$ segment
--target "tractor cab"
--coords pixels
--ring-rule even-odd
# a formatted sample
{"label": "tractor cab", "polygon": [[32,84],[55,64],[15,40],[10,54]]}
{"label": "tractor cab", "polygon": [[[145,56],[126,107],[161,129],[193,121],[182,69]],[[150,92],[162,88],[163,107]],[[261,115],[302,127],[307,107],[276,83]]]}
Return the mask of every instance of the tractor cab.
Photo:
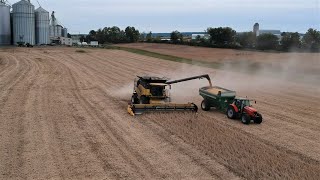
{"label": "tractor cab", "polygon": [[244,98],[236,98],[234,101],[234,103],[237,107],[238,109],[242,109],[247,106],[250,107],[252,107],[251,102],[253,100],[251,100]]}

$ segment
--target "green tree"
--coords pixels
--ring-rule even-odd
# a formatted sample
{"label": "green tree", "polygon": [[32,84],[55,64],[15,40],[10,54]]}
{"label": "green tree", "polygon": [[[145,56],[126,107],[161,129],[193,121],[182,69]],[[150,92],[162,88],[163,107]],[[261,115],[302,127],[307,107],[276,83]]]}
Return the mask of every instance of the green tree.
{"label": "green tree", "polygon": [[98,29],[96,32],[96,36],[97,40],[100,44],[104,44],[106,42],[106,38],[104,34],[104,31],[102,29]]}
{"label": "green tree", "polygon": [[242,33],[238,35],[237,36],[237,41],[241,46],[246,48],[250,48],[255,46],[256,38],[256,37],[255,33],[251,32],[245,32],[243,33]]}
{"label": "green tree", "polygon": [[93,30],[91,30],[86,38],[86,41],[89,42],[93,41],[97,41],[97,37],[95,36],[97,36],[97,32]]}
{"label": "green tree", "polygon": [[275,35],[269,33],[267,34],[262,34],[257,37],[257,49],[264,50],[273,50],[277,49],[277,48],[279,44],[279,38]]}
{"label": "green tree", "polygon": [[129,42],[134,43],[132,42],[137,42],[139,39],[140,34],[138,30],[137,30],[133,27],[128,26],[125,30],[125,35],[128,41]]}
{"label": "green tree", "polygon": [[234,43],[236,38],[236,31],[229,27],[221,27],[217,28],[209,28],[208,27],[207,32],[210,36],[210,43],[213,44],[221,46],[222,45],[230,45]]}
{"label": "green tree", "polygon": [[174,31],[172,32],[170,38],[171,36],[171,41],[174,43],[182,42],[183,40],[183,36],[180,32],[176,30],[177,31]]}
{"label": "green tree", "polygon": [[80,42],[85,42],[86,38],[84,35],[81,35],[80,38]]}
{"label": "green tree", "polygon": [[282,37],[280,42],[282,49],[283,50],[287,51],[291,49],[296,49],[300,48],[301,45],[300,36],[298,32],[293,33],[291,32],[286,32],[281,34]]}
{"label": "green tree", "polygon": [[198,42],[201,41],[201,36],[199,35],[197,35],[195,40]]}
{"label": "green tree", "polygon": [[152,32],[150,31],[146,36],[147,43],[148,42],[152,42]]}
{"label": "green tree", "polygon": [[312,51],[319,51],[320,47],[320,31],[318,31],[315,29],[310,28],[309,30],[308,28],[308,30],[303,38],[303,46],[308,49]]}
{"label": "green tree", "polygon": [[140,42],[144,42],[146,40],[146,36],[145,32],[144,32],[140,34],[139,40]]}

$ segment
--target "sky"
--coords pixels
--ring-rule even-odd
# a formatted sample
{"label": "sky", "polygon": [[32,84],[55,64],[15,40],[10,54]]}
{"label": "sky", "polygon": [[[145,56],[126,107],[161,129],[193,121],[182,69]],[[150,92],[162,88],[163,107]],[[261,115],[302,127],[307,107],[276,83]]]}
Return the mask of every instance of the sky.
{"label": "sky", "polygon": [[[260,29],[271,29],[280,30],[284,32],[297,32],[304,33],[310,28],[314,28],[320,30],[320,0],[200,0],[120,0],[38,0],[42,7],[51,13],[51,11],[56,11],[56,17],[70,32],[75,34],[82,33],[87,33],[91,30],[95,30],[106,27],[117,26],[123,29],[128,26],[134,26],[141,32],[171,32],[175,30],[182,32],[203,32],[209,27],[231,27],[238,32],[251,31],[255,22],[260,23]],[[37,9],[39,6],[36,0],[31,0]],[[7,0],[12,4],[20,0]]]}

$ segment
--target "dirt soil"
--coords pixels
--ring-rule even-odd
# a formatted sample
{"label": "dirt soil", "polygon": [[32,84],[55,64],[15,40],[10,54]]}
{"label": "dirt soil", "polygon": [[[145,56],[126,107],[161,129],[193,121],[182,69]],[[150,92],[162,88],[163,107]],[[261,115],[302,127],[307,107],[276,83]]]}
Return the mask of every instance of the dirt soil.
{"label": "dirt soil", "polygon": [[[0,51],[0,179],[319,179],[320,173],[320,85],[316,83],[300,83],[284,81],[283,79],[237,73],[226,70],[217,70],[152,58],[117,50],[87,49],[81,54],[73,48],[7,48]],[[166,76],[172,79],[180,78],[208,73],[213,77],[214,84],[234,90],[241,96],[248,96],[259,103],[253,105],[262,113],[264,120],[260,125],[251,124],[247,126],[238,121],[227,119],[225,115],[214,110],[206,112],[200,110],[197,114],[186,112],[162,113],[150,113],[133,117],[126,113],[127,104],[130,99],[133,87],[133,81],[136,75],[148,75]],[[194,102],[199,106],[202,99],[198,94],[198,87],[209,85],[205,80],[197,80],[172,86],[171,94],[175,102]],[[317,72],[319,77],[320,67],[316,66]]]}

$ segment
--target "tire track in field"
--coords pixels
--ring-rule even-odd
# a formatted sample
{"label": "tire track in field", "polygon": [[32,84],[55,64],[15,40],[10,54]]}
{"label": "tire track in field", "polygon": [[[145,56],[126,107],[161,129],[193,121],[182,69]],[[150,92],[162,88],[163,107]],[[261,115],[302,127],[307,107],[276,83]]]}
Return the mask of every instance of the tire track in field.
{"label": "tire track in field", "polygon": [[[107,139],[111,142],[111,144],[112,148],[116,148],[124,160],[128,163],[134,168],[137,169],[136,173],[140,173],[140,176],[144,178],[151,178],[150,173],[146,173],[144,169],[149,169],[149,167],[139,163],[136,156],[138,154],[132,154],[134,151],[126,146],[122,139],[113,129],[108,126],[103,126],[100,122],[104,119],[109,119],[107,118],[102,116],[99,112],[95,110],[95,107],[91,106],[91,105],[86,98],[81,95],[80,89],[77,85],[77,83],[76,79],[70,71],[69,74],[72,79],[73,85],[75,88],[74,94],[77,99],[80,103],[90,117],[91,120],[95,120],[96,122],[92,125],[89,126],[93,127],[97,127],[100,132],[108,137]],[[106,159],[100,154],[101,149],[97,148],[97,142],[95,142],[93,138],[88,138],[88,142],[91,146],[93,152],[97,153],[97,157],[104,161],[101,163],[107,163],[106,168],[105,166],[105,171],[108,171],[113,169],[114,173],[121,171],[120,169],[114,169],[111,164],[108,164],[108,159]],[[121,178],[121,174],[116,174],[115,177],[117,178]],[[87,137],[91,137],[91,135],[86,133]],[[144,176],[147,175],[147,177]]]}
{"label": "tire track in field", "polygon": [[[4,176],[12,178],[25,178],[27,177],[25,173],[23,173],[23,169],[25,165],[24,153],[25,147],[28,142],[24,137],[24,136],[27,131],[25,121],[26,115],[25,108],[30,97],[29,96],[33,86],[36,79],[34,73],[38,71],[38,67],[34,62],[25,63],[30,67],[25,71],[25,77],[20,79],[21,75],[10,87],[10,91],[7,95],[6,101],[1,109],[2,110],[0,114],[2,120],[1,123],[1,135],[5,140],[1,142],[1,152],[0,154],[1,162],[5,162],[1,168],[0,176]],[[27,60],[21,58],[20,61],[25,61]],[[19,96],[17,99],[17,94]]]}

